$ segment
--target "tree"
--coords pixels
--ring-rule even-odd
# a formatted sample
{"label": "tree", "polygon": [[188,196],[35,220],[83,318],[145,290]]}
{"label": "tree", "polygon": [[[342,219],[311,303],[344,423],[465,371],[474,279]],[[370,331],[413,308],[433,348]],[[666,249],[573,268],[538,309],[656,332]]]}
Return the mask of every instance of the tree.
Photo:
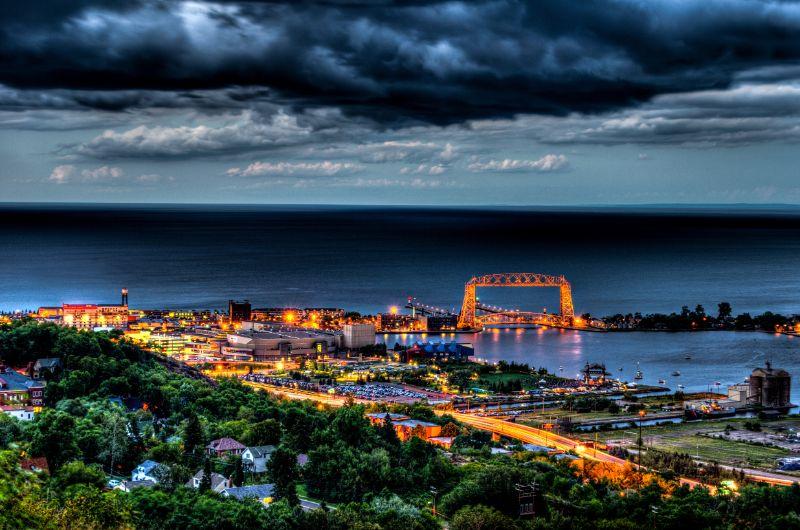
{"label": "tree", "polygon": [[184,435],[184,451],[188,454],[194,454],[198,446],[202,446],[204,442],[203,430],[198,416],[194,410],[190,409],[187,419]]}
{"label": "tree", "polygon": [[251,424],[244,437],[244,443],[249,446],[276,445],[280,442],[282,432],[280,423],[272,418]]}
{"label": "tree", "polygon": [[63,493],[67,491],[69,487],[77,485],[85,485],[100,489],[106,486],[106,475],[99,467],[93,466],[89,466],[80,461],[72,461],[62,466],[52,479],[50,485],[53,490],[58,493]]}
{"label": "tree", "polygon": [[725,319],[730,317],[732,313],[732,308],[730,303],[726,302],[720,302],[718,305],[718,317],[720,320]]}
{"label": "tree", "polygon": [[267,464],[267,472],[275,488],[275,497],[278,499],[285,499],[292,506],[299,504],[299,499],[296,492],[296,484],[298,476],[297,458],[297,454],[286,446],[280,445],[272,454]]}
{"label": "tree", "polygon": [[481,505],[475,506],[468,506],[458,511],[454,516],[450,526],[451,530],[511,530],[517,528],[513,520],[495,509]]}
{"label": "tree", "polygon": [[441,431],[441,436],[448,437],[454,437],[460,435],[460,429],[456,424],[452,422],[448,422],[448,423],[444,425]]}
{"label": "tree", "polygon": [[206,457],[204,461],[203,474],[199,486],[198,490],[201,492],[206,492],[211,490],[212,483],[211,479],[212,469],[211,462],[210,458]]}
{"label": "tree", "polygon": [[231,479],[234,486],[241,486],[244,482],[244,470],[241,456],[235,456],[233,464],[233,473]]}
{"label": "tree", "polygon": [[51,473],[56,472],[63,464],[80,456],[80,452],[76,440],[76,423],[73,417],[64,412],[48,409],[39,415],[34,422],[31,438],[31,450],[34,455],[43,455],[47,460]]}

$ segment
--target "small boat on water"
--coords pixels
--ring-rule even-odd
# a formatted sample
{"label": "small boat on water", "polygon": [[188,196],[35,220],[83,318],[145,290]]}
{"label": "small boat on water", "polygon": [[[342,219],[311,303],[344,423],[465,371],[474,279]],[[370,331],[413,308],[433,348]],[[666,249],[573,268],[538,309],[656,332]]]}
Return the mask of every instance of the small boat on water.
{"label": "small boat on water", "polygon": [[637,364],[637,370],[634,377],[635,380],[639,380],[643,379],[643,374],[641,370],[638,361]]}
{"label": "small boat on water", "polygon": [[663,379],[659,379],[658,382],[661,385],[665,384],[667,382]]}
{"label": "small boat on water", "polygon": [[692,356],[688,354],[685,357],[686,360],[691,360],[692,358]]}
{"label": "small boat on water", "polygon": [[680,384],[679,383],[678,388],[679,390],[683,390],[684,389],[684,385]]}
{"label": "small boat on water", "polygon": [[674,371],[673,371],[671,375],[675,377],[676,377],[681,375],[680,371],[676,371],[678,370]]}

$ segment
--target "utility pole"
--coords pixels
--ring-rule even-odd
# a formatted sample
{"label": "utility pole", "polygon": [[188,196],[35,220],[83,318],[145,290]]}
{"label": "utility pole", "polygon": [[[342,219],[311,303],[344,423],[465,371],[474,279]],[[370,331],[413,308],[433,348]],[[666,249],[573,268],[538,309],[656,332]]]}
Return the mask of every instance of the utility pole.
{"label": "utility pole", "polygon": [[432,487],[431,486],[430,491],[433,497],[432,512],[434,517],[437,517],[436,503],[436,499],[438,492],[437,488],[436,487]]}
{"label": "utility pole", "polygon": [[642,437],[642,422],[644,417],[646,413],[644,409],[639,411],[639,436],[637,441],[638,443],[638,465],[641,469],[641,464],[642,442],[643,442]]}

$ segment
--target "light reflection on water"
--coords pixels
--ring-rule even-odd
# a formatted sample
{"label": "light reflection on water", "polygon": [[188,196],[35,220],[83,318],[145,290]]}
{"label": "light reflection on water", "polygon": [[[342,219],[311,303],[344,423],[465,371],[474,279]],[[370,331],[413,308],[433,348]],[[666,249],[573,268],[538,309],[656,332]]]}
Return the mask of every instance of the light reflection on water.
{"label": "light reflection on water", "polygon": [[[427,334],[424,340],[420,334],[380,335],[378,340],[385,342],[391,347],[397,342],[408,345],[420,340],[465,342],[474,344],[476,357],[492,362],[502,360],[528,363],[532,368],[545,367],[552,373],[571,377],[578,373],[586,362],[600,362],[605,364],[612,377],[632,381],[638,362],[644,375],[642,383],[656,385],[661,378],[673,390],[677,390],[679,384],[683,384],[686,391],[725,390],[728,385],[743,381],[756,366],[762,366],[766,360],[772,361],[773,366],[784,368],[794,376],[800,376],[800,338],[766,333],[746,332],[647,333],[641,332],[619,333],[599,333],[537,328],[539,329],[494,329],[475,334]],[[793,380],[792,402],[800,405],[800,384]],[[682,374],[677,377],[671,375],[674,370]]]}

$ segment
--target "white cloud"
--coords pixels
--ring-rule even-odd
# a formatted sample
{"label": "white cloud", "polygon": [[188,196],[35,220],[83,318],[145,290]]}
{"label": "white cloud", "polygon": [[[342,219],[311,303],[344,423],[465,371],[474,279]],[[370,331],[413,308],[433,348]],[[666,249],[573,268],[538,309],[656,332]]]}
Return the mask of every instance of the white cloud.
{"label": "white cloud", "polygon": [[562,154],[548,154],[536,160],[521,160],[515,159],[491,160],[484,162],[476,161],[468,165],[468,169],[475,172],[490,171],[496,171],[500,172],[515,171],[554,172],[568,168],[569,162],[566,156]]}
{"label": "white cloud", "polygon": [[76,171],[76,167],[72,165],[59,165],[54,168],[51,173],[48,179],[49,180],[58,184],[63,184],[69,181]]}
{"label": "white cloud", "polygon": [[265,120],[257,112],[245,111],[235,117],[225,125],[217,126],[202,125],[171,127],[142,125],[123,132],[107,130],[86,143],[80,145],[74,150],[80,155],[102,159],[106,158],[169,157],[204,156],[243,152],[290,144],[307,138],[312,128],[300,125],[296,117],[280,111]]}
{"label": "white cloud", "polygon": [[245,177],[260,176],[289,175],[301,174],[304,175],[321,175],[326,176],[335,175],[344,172],[353,172],[361,170],[363,167],[358,164],[346,162],[342,162],[322,161],[323,162],[254,162],[244,168],[235,167],[227,170],[226,174],[230,176],[241,176]]}
{"label": "white cloud", "polygon": [[102,166],[94,169],[86,169],[81,172],[81,177],[84,182],[103,182],[118,179],[124,175],[124,171],[120,167],[106,166]]}
{"label": "white cloud", "polygon": [[415,167],[411,167],[407,166],[400,169],[400,174],[420,174],[439,175],[445,172],[447,169],[446,167],[440,164],[432,165],[424,164],[420,164]]}

